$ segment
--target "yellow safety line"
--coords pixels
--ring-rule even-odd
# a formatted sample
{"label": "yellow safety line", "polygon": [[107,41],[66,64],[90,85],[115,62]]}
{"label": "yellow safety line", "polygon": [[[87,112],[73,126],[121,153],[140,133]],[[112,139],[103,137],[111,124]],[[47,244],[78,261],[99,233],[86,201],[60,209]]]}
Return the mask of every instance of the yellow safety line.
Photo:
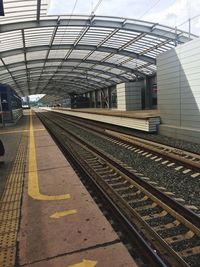
{"label": "yellow safety line", "polygon": [[92,267],[97,266],[95,265],[99,262],[91,260],[83,259],[83,261],[72,265],[68,265],[68,267]]}
{"label": "yellow safety line", "polygon": [[37,200],[46,200],[44,201],[51,200],[60,200],[69,199],[71,195],[67,194],[54,196],[45,195],[40,193],[39,187],[38,176],[37,162],[36,158],[35,143],[34,132],[32,118],[32,112],[30,109],[30,131],[29,152],[29,167],[28,192],[29,196]]}
{"label": "yellow safety line", "polygon": [[[1,132],[0,135],[7,134],[11,134],[15,133],[13,134],[17,133],[28,132],[31,130],[27,129],[29,130],[19,130],[9,131]],[[40,129],[34,129],[34,131],[43,131],[46,129],[42,128],[38,128]]]}

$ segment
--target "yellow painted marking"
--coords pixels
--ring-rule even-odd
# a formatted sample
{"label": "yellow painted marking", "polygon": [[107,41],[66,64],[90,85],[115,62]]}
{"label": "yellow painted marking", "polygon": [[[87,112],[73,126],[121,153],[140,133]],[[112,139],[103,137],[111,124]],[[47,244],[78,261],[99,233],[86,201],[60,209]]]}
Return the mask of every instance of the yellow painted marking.
{"label": "yellow painted marking", "polygon": [[65,211],[57,212],[51,215],[50,218],[52,218],[57,219],[65,216],[72,215],[77,213],[77,210],[75,209],[73,210],[69,210]]}
{"label": "yellow painted marking", "polygon": [[72,265],[67,266],[69,267],[94,267],[97,263],[97,261],[85,260],[84,258],[83,261],[79,263]]}
{"label": "yellow painted marking", "polygon": [[[31,130],[13,130],[15,131],[11,131],[1,132],[0,135],[7,134],[20,133],[24,132],[28,132]],[[47,129],[42,128],[38,128],[40,129],[34,129],[34,131],[43,131]]]}
{"label": "yellow painted marking", "polygon": [[32,112],[30,109],[30,132],[29,151],[29,171],[28,188],[28,192],[29,196],[37,200],[60,200],[69,199],[71,195],[67,194],[54,196],[45,195],[40,193],[38,180],[37,163],[36,159],[35,142],[33,125],[32,118]]}

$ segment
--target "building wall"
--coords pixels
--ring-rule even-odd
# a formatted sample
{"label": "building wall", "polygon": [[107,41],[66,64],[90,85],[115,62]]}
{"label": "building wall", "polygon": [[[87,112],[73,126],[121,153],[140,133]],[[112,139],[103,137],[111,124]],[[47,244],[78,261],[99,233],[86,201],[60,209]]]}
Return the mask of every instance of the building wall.
{"label": "building wall", "polygon": [[[160,132],[169,135],[189,140],[188,138],[192,141],[196,141],[195,135],[200,134],[200,40],[198,39],[189,42],[167,52],[162,54],[157,57],[157,72],[158,94],[158,109],[160,110],[161,114],[162,125],[160,127]],[[183,136],[185,131],[187,132],[187,137]]]}
{"label": "building wall", "polygon": [[129,110],[140,110],[142,109],[141,98],[141,90],[144,85],[144,81],[136,81],[138,82],[122,83],[117,85],[117,109],[120,110],[128,111]]}

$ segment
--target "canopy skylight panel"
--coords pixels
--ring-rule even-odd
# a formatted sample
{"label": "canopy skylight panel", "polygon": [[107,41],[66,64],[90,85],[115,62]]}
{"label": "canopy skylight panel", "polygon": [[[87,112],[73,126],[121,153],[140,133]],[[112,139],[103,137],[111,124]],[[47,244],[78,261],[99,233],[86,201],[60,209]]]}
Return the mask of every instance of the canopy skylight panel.
{"label": "canopy skylight panel", "polygon": [[88,51],[86,50],[80,50],[76,49],[78,50],[73,50],[69,56],[68,59],[83,59],[88,55]]}
{"label": "canopy skylight panel", "polygon": [[[21,0],[4,0],[4,4],[6,12],[6,16],[0,18],[1,28],[0,36],[1,40],[0,47],[0,55],[2,60],[0,62],[0,76],[1,80],[13,85],[21,94],[29,89],[40,92],[50,90],[56,90],[57,82],[62,76],[62,89],[67,91],[69,87],[82,91],[101,87],[126,81],[132,81],[142,73],[148,76],[154,74],[156,69],[155,63],[155,59],[157,55],[175,46],[176,42],[184,42],[188,40],[187,35],[178,29],[175,34],[174,29],[157,24],[135,20],[120,18],[97,16],[92,17],[88,16],[68,15],[59,17],[46,15],[47,7],[47,0],[38,1],[30,0],[25,1]],[[85,87],[85,79],[90,83],[89,87]],[[86,77],[88,76],[90,71],[91,77]],[[76,81],[72,78],[76,76]]]}
{"label": "canopy skylight panel", "polygon": [[0,52],[13,50],[18,48],[22,48],[23,47],[23,43],[21,31],[14,31],[12,32],[4,33],[0,33],[0,41],[1,39],[0,46]]}
{"label": "canopy skylight panel", "polygon": [[53,50],[55,49],[51,50],[50,51],[48,57],[50,59],[54,59],[52,58],[58,59],[56,58],[63,59],[68,51],[69,50],[59,49],[60,50],[57,49]]}
{"label": "canopy skylight panel", "polygon": [[24,32],[25,38],[25,42],[26,46],[34,46],[45,45],[49,45],[53,32],[54,28],[52,27],[41,27],[43,28],[29,29],[25,29]]}
{"label": "canopy skylight panel", "polygon": [[17,55],[9,56],[4,58],[4,60],[5,64],[9,64],[17,62],[24,61],[24,54],[19,54]]}
{"label": "canopy skylight panel", "polygon": [[42,50],[44,51],[29,52],[27,54],[27,60],[43,59],[45,59],[46,55],[46,50]]}

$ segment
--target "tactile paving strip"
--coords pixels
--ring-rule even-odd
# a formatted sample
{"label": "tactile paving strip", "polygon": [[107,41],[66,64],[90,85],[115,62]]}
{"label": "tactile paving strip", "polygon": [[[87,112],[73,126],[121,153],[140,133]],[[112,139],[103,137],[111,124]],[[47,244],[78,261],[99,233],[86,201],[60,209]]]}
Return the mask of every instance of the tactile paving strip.
{"label": "tactile paving strip", "polygon": [[25,171],[26,154],[27,138],[23,135],[17,152],[15,160],[12,167],[11,171],[8,176],[5,189],[0,202],[0,267],[13,267],[15,264],[16,250],[17,234],[19,226],[20,214],[21,201],[23,188],[23,183]]}

